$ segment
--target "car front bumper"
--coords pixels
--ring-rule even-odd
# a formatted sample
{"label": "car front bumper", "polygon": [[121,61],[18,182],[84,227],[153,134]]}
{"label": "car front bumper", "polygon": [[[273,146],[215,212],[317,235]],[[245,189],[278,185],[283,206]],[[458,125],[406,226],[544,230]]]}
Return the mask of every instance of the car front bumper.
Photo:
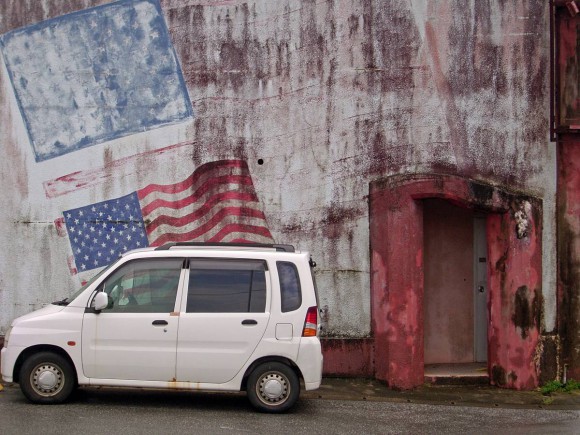
{"label": "car front bumper", "polygon": [[2,379],[5,382],[14,382],[14,368],[18,357],[23,349],[11,346],[2,348],[0,355],[0,363]]}

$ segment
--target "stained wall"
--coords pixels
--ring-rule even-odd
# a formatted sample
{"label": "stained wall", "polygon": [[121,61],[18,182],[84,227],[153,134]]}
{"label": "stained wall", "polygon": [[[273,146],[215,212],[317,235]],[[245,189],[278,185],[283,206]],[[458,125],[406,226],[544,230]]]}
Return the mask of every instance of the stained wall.
{"label": "stained wall", "polygon": [[559,144],[559,156],[560,170],[558,203],[560,213],[558,221],[559,261],[559,278],[560,302],[559,309],[560,329],[563,351],[563,364],[567,365],[569,378],[575,379],[580,378],[580,235],[580,140],[573,136],[567,136]]}
{"label": "stained wall", "polygon": [[[246,225],[266,228],[257,239],[291,243],[311,252],[319,265],[317,273],[326,337],[364,339],[371,335],[369,220],[369,183],[389,176],[431,173],[458,175],[543,199],[542,331],[552,332],[556,326],[555,147],[548,138],[549,94],[548,3],[541,0],[490,1],[471,0],[307,1],[173,0],[124,2],[128,8],[150,6],[159,11],[154,21],[138,22],[130,29],[123,27],[123,15],[112,9],[102,9],[103,21],[95,21],[94,34],[107,44],[107,55],[120,52],[118,68],[133,68],[124,74],[114,69],[98,70],[100,49],[68,14],[110,4],[105,1],[26,1],[0,3],[0,30],[4,45],[0,80],[1,182],[6,187],[0,195],[0,242],[9,248],[0,253],[0,333],[5,332],[12,318],[71,292],[92,271],[82,272],[74,253],[65,212],[191,178],[203,164],[219,161],[237,161],[245,163],[252,187],[242,205],[258,211]],[[33,48],[54,40],[55,53],[83,65],[72,53],[91,53],[86,68],[62,69],[56,75],[25,65],[18,71],[19,51],[8,43],[10,38]],[[154,105],[147,93],[160,94],[164,73],[178,83],[170,89],[184,102],[180,107]],[[71,29],[43,41],[35,25],[51,18]],[[43,119],[34,118],[50,108],[51,141],[42,142]],[[26,95],[26,82],[12,80],[17,73],[38,87],[35,94]],[[71,139],[62,151],[58,119]],[[102,100],[75,98],[90,87]],[[133,103],[146,110],[126,113],[122,109]],[[41,143],[55,152],[37,154]],[[142,74],[150,63],[156,66],[154,74]],[[61,105],[55,108],[51,102],[57,94]],[[159,36],[166,48],[161,50],[155,42]],[[82,134],[90,125],[96,133]],[[150,55],[155,49],[165,60]],[[59,65],[52,57],[45,65]],[[101,110],[91,119],[95,106]]]}
{"label": "stained wall", "polygon": [[562,3],[555,10],[555,72],[556,78],[555,95],[555,128],[558,141],[558,212],[557,227],[559,303],[558,309],[560,345],[562,355],[561,370],[566,370],[568,379],[578,379],[580,375],[580,213],[579,205],[580,195],[580,179],[578,175],[580,167],[580,100],[579,96],[580,84],[580,15],[572,16]]}

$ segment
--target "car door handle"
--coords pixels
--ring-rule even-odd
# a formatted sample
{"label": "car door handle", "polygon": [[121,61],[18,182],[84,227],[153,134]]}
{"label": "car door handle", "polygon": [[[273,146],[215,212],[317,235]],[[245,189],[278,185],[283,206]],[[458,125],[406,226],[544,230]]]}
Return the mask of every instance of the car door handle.
{"label": "car door handle", "polygon": [[247,319],[242,321],[242,325],[256,325],[259,323],[255,320],[251,319]]}
{"label": "car door handle", "polygon": [[152,322],[152,325],[157,326],[164,326],[168,325],[168,322],[165,320],[156,320]]}

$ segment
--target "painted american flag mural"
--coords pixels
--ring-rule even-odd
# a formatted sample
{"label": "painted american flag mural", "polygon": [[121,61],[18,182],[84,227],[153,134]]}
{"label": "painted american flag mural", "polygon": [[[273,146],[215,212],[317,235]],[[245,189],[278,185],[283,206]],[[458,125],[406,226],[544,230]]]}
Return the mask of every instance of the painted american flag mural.
{"label": "painted american flag mural", "polygon": [[97,144],[191,119],[193,115],[192,107],[179,63],[173,47],[160,5],[158,0],[121,0],[44,21],[0,35],[0,47],[36,161],[46,161]]}
{"label": "painted american flag mural", "polygon": [[[193,168],[190,176],[173,179],[169,170],[162,180],[168,184],[150,184],[130,183],[128,189],[118,189],[112,198],[105,192],[123,183],[143,167],[143,158],[150,169],[164,167],[155,159],[196,145],[191,142],[167,145],[153,139],[147,142],[147,151],[131,144],[131,152],[119,153],[128,157],[106,162],[105,166],[86,167],[88,147],[172,124],[184,124],[193,119],[193,110],[179,62],[172,44],[159,0],[119,0],[37,23],[0,35],[0,48],[36,162],[51,161],[51,165],[71,172],[43,183],[46,199],[71,206],[55,222],[60,235],[68,236],[72,253],[68,260],[70,273],[79,274],[106,266],[127,250],[178,241],[273,242],[246,163],[241,160],[218,160]],[[84,155],[65,166],[58,160],[73,152]],[[85,202],[76,193],[89,187],[92,201]],[[117,141],[116,147],[128,146],[124,141]]]}
{"label": "painted american flag mural", "polygon": [[124,196],[103,201],[64,211],[63,215],[77,271],[82,272],[106,266],[124,252],[132,249],[149,246],[158,246],[168,242],[197,241],[222,242],[247,242],[272,243],[273,239],[254,187],[247,163],[241,160],[220,160],[201,165],[187,179],[168,185],[151,184]]}

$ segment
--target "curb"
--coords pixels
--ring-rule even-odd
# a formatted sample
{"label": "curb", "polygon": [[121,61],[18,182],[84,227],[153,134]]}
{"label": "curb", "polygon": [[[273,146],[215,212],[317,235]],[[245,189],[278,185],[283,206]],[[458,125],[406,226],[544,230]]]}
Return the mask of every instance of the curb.
{"label": "curb", "polygon": [[426,383],[422,386],[412,390],[397,391],[388,388],[386,384],[372,379],[350,378],[323,378],[321,387],[317,390],[301,392],[301,398],[308,399],[410,403],[435,405],[523,409],[569,410],[580,410],[580,391],[571,393],[555,393],[545,396],[538,391],[520,391],[504,389],[488,385],[446,385]]}

